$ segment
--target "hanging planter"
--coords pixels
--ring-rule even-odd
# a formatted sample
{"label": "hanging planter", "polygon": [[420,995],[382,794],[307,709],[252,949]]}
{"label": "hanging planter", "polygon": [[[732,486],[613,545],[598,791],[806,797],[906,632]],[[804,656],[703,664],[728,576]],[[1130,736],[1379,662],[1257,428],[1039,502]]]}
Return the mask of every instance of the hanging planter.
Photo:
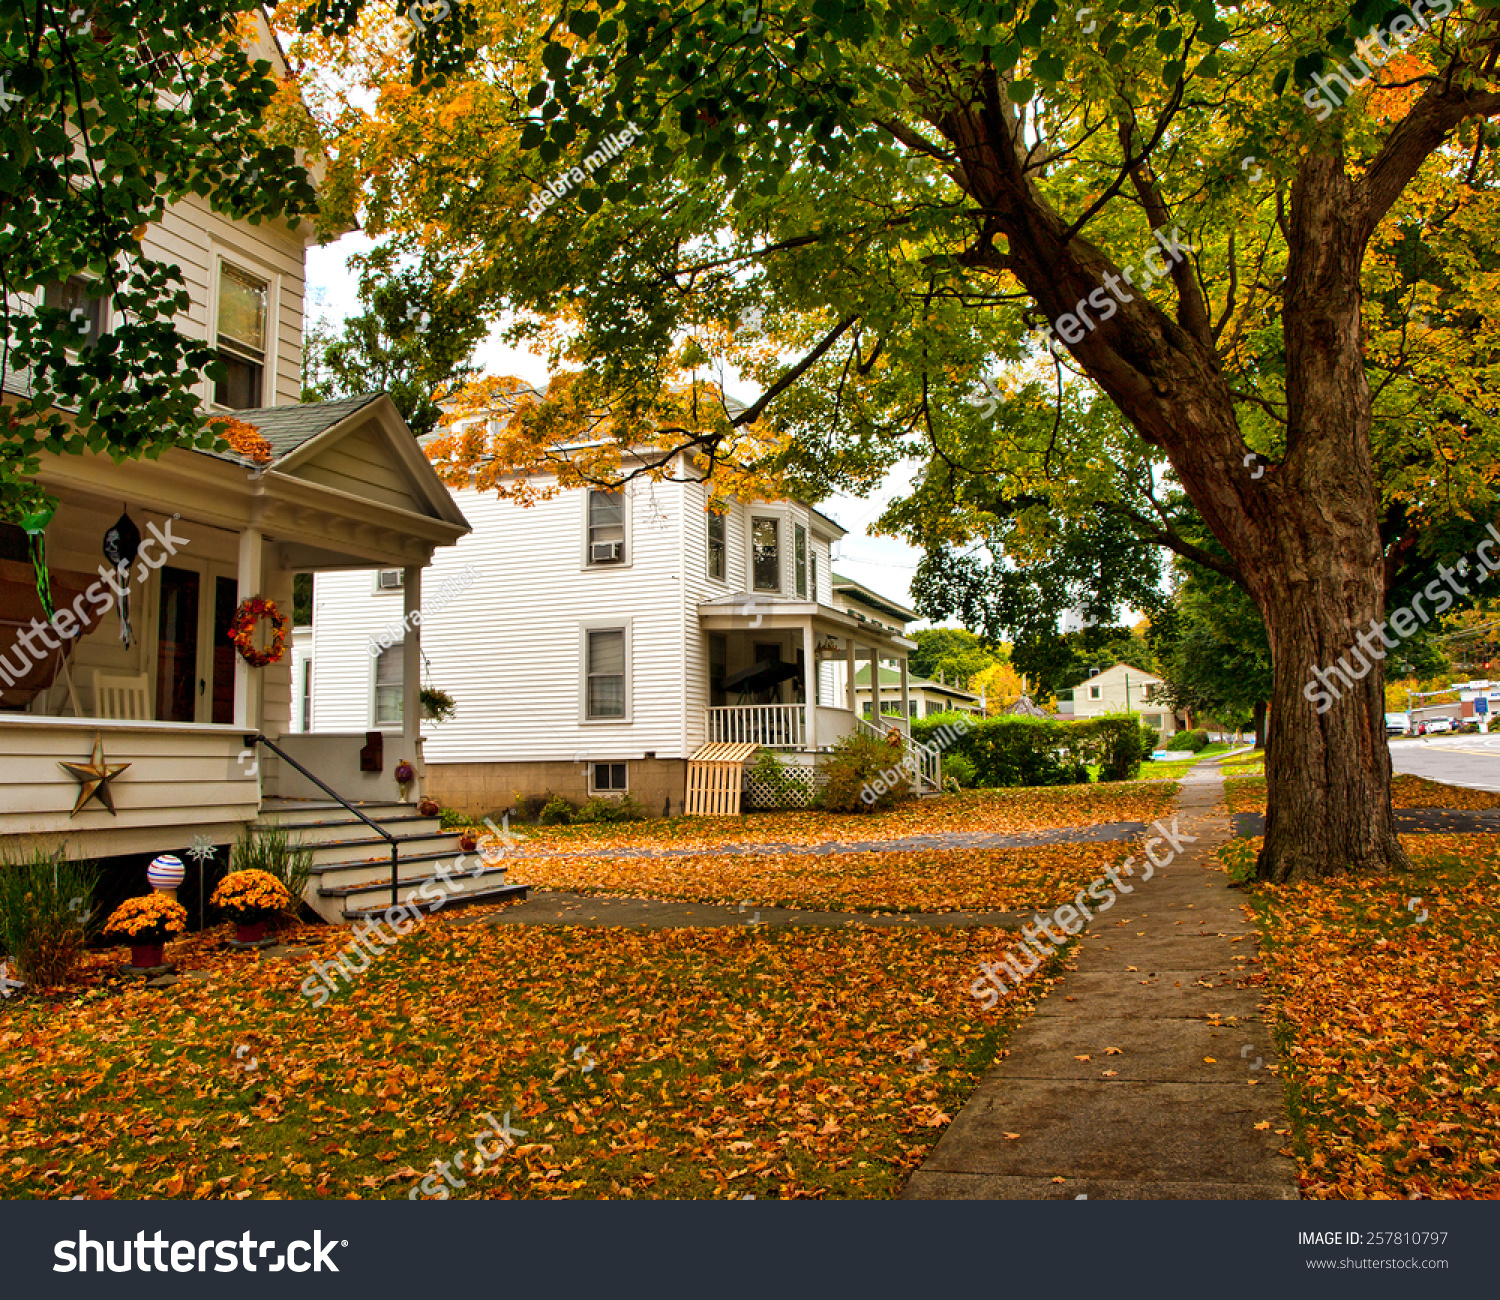
{"label": "hanging planter", "polygon": [[437,688],[422,687],[419,696],[422,708],[423,716],[432,721],[443,722],[452,717],[456,711],[456,702],[450,694]]}
{"label": "hanging planter", "polygon": [[[238,607],[228,629],[228,636],[242,658],[253,667],[261,668],[280,661],[285,655],[290,619],[279,611],[274,602],[259,596],[245,599]],[[271,626],[271,641],[264,649],[258,648],[255,642],[256,626],[264,618]]]}

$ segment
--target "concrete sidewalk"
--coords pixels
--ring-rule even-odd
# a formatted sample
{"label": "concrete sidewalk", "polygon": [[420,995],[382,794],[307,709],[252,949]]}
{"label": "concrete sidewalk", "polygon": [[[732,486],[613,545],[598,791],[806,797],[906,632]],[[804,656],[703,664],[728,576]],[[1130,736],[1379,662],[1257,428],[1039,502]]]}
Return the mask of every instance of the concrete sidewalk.
{"label": "concrete sidewalk", "polygon": [[1288,1126],[1281,1080],[1264,1067],[1276,1060],[1270,1029],[1260,1015],[1261,990],[1250,982],[1258,944],[1240,897],[1208,860],[1232,833],[1221,803],[1223,778],[1216,761],[1188,772],[1177,805],[1180,831],[1198,838],[1150,878],[1096,917],[1078,945],[1077,968],[1056,985],[1010,1039],[1008,1056],[991,1069],[903,1192],[906,1199],[1264,1199],[1295,1199],[1299,1196],[1293,1161],[1280,1153]]}

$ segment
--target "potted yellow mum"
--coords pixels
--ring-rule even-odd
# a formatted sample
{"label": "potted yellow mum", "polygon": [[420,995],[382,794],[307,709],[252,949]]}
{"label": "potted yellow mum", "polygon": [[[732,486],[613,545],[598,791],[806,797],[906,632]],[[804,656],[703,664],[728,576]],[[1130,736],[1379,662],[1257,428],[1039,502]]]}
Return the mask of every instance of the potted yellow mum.
{"label": "potted yellow mum", "polygon": [[106,923],[105,934],[125,940],[132,946],[131,966],[137,969],[150,969],[164,966],[164,945],[168,939],[184,932],[187,924],[187,910],[166,892],[154,891],[148,895],[127,899],[116,908]]}
{"label": "potted yellow mum", "polygon": [[266,924],[270,918],[291,905],[291,895],[284,883],[266,871],[251,869],[228,873],[215,889],[211,899],[213,905],[228,914],[237,924],[236,942],[242,944],[258,944],[264,941]]}

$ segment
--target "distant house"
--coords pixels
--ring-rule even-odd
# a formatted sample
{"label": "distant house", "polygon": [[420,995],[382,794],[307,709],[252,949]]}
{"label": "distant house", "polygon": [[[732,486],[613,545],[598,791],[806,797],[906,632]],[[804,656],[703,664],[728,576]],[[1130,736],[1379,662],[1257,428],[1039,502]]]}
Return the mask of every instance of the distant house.
{"label": "distant house", "polygon": [[[973,692],[926,678],[910,677],[907,683],[908,694],[906,712],[910,718],[920,718],[947,712],[957,712],[975,715],[981,714],[981,697]],[[882,667],[880,678],[882,716],[900,716],[902,710],[901,675],[898,670]],[[870,671],[867,665],[858,670],[855,680],[856,695],[861,715],[870,719],[874,713],[873,695],[870,684]]]}
{"label": "distant house", "polygon": [[1165,682],[1161,677],[1126,663],[1119,663],[1095,674],[1074,688],[1068,700],[1066,691],[1059,694],[1059,716],[1065,719],[1081,720],[1128,710],[1140,713],[1143,724],[1157,729],[1165,740],[1183,728],[1183,721],[1171,710],[1155,699]]}
{"label": "distant house", "polygon": [[[666,481],[637,480],[618,490],[571,487],[528,506],[467,485],[453,491],[474,532],[435,558],[420,621],[422,684],[450,693],[457,708],[451,720],[422,723],[428,788],[441,802],[478,814],[549,792],[580,804],[592,796],[630,796],[653,813],[685,811],[690,761],[708,748],[771,749],[810,783],[816,755],[853,732],[877,730],[862,718],[848,684],[863,662],[894,664],[898,679],[915,644],[904,637],[902,608],[831,573],[831,549],[846,530],[802,501],[737,501],[715,513],[697,466],[684,456]],[[415,668],[382,631],[401,617],[400,572],[318,572],[315,587],[310,698],[313,731],[399,730],[412,722],[403,701]],[[909,739],[925,789],[938,787],[937,756]]]}

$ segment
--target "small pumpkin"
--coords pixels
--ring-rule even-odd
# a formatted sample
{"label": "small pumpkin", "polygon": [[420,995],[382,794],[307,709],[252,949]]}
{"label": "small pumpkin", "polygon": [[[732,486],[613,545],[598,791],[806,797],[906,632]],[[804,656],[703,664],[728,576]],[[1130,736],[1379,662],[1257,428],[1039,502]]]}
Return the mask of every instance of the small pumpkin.
{"label": "small pumpkin", "polygon": [[418,812],[425,817],[433,817],[438,815],[440,811],[440,806],[437,800],[428,797],[421,799],[418,805]]}
{"label": "small pumpkin", "polygon": [[459,837],[459,846],[461,851],[465,853],[470,853],[476,851],[478,842],[476,837],[472,831],[465,830]]}

